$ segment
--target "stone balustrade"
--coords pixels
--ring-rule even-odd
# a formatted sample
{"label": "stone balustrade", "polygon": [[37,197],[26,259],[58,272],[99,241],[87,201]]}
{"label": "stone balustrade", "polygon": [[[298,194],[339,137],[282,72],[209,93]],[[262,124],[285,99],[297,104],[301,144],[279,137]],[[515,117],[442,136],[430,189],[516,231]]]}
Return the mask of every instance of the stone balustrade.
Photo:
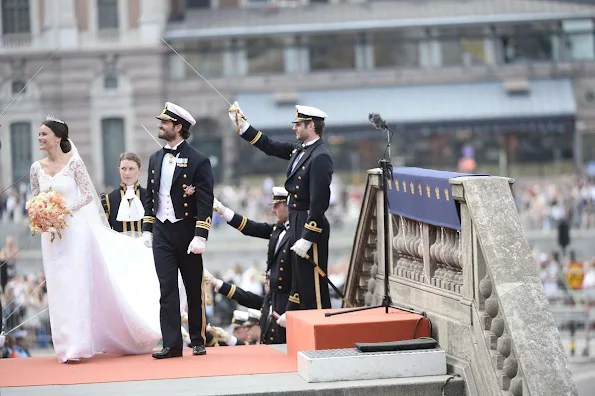
{"label": "stone balustrade", "polygon": [[[552,316],[511,195],[512,179],[486,176],[451,178],[452,194],[458,206],[461,224],[460,230],[442,227],[410,219],[400,215],[390,214],[390,234],[389,275],[390,293],[393,303],[423,311],[432,320],[434,336],[447,353],[450,370],[465,377],[468,395],[558,396],[563,395],[577,395],[577,390]],[[384,295],[384,214],[381,170],[368,170],[368,179],[351,257],[350,269],[346,286],[346,298],[356,306],[380,304]]]}

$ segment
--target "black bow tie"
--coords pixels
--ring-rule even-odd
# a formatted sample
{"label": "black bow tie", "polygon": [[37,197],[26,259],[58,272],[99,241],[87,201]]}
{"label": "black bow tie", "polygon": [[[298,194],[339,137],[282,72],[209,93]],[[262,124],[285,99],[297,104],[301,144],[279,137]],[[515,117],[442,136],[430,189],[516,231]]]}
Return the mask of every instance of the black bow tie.
{"label": "black bow tie", "polygon": [[166,154],[171,154],[172,156],[176,156],[178,152],[177,149],[172,149],[164,147],[163,150]]}

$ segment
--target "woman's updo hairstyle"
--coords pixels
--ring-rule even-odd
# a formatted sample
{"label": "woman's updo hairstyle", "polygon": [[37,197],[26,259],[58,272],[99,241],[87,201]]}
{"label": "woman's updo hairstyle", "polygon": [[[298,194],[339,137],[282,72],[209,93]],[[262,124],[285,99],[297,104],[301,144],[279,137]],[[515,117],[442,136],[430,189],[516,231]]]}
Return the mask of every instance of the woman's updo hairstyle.
{"label": "woman's updo hairstyle", "polygon": [[48,115],[45,120],[42,124],[49,128],[53,131],[55,135],[61,139],[60,143],[60,147],[63,153],[67,153],[71,151],[72,147],[68,137],[69,133],[68,127],[66,123],[62,120],[58,118]]}

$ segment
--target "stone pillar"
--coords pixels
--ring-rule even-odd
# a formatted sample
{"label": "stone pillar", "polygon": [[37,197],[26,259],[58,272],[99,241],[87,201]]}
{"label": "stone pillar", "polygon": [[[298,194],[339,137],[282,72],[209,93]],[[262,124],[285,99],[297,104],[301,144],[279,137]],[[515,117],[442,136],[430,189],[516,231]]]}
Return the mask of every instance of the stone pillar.
{"label": "stone pillar", "polygon": [[46,0],[44,14],[43,27],[46,32],[50,32],[44,41],[51,46],[55,46],[62,45],[61,50],[77,48],[79,43],[78,30],[75,9],[75,0]]}
{"label": "stone pillar", "polygon": [[284,62],[285,74],[298,74],[300,71],[299,63],[300,61],[300,57],[299,46],[297,38],[293,36],[289,37],[284,37]]}
{"label": "stone pillar", "polygon": [[373,56],[374,55],[370,56],[370,47],[368,38],[369,34],[365,33],[359,33],[356,35],[355,48],[355,69],[361,71],[371,69],[373,64]]}
{"label": "stone pillar", "polygon": [[143,0],[139,2],[140,10],[140,16],[138,21],[139,41],[142,44],[150,44],[161,43],[160,36],[162,28],[165,22],[165,18],[167,14],[167,3],[161,0]]}

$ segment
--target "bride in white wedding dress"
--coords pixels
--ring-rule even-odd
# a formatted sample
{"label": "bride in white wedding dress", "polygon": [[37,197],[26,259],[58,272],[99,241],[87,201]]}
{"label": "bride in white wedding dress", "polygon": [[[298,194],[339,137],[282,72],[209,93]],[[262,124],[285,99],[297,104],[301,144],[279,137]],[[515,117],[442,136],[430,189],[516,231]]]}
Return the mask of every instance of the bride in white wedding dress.
{"label": "bride in white wedding dress", "polygon": [[68,228],[62,231],[62,237],[50,242],[50,233],[42,234],[43,265],[46,277],[52,337],[54,348],[60,362],[73,361],[94,356],[97,352],[121,354],[139,354],[151,352],[161,338],[159,319],[159,285],[153,261],[152,251],[143,245],[142,240],[111,230],[107,224],[101,205],[81,157],[68,137],[68,126],[61,120],[49,116],[39,129],[39,148],[47,152],[49,156],[32,164],[30,175],[32,192],[35,196],[51,187],[63,195],[74,215],[67,218]]}

